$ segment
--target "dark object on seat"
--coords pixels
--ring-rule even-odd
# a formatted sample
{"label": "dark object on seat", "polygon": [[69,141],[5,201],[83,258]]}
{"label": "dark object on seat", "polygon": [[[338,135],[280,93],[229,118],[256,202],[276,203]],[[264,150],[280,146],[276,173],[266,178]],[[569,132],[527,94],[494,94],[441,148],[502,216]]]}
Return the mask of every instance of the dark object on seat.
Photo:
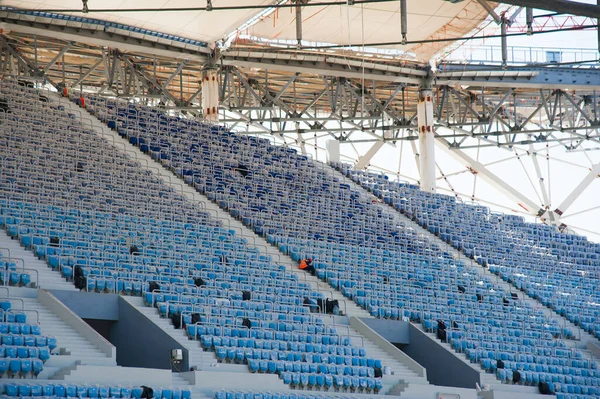
{"label": "dark object on seat", "polygon": [[234,169],[239,173],[245,178],[248,176],[249,172],[249,170],[247,166],[243,164],[239,164],[237,168]]}
{"label": "dark object on seat", "polygon": [[175,315],[171,316],[171,320],[173,324],[175,329],[180,329],[181,327],[181,318],[180,314],[173,314]]}
{"label": "dark object on seat", "polygon": [[518,300],[518,296],[517,293],[512,293],[511,291],[511,296],[513,300]]}
{"label": "dark object on seat", "polygon": [[483,303],[483,295],[479,294],[477,294],[476,293],[477,301],[481,303],[482,301]]}
{"label": "dark object on seat", "polygon": [[334,313],[334,309],[336,306],[339,310],[339,304],[338,300],[334,300],[326,299],[325,304],[325,312],[328,314],[332,314]]}
{"label": "dark object on seat", "polygon": [[504,362],[501,360],[497,360],[497,369],[504,369],[505,367]]}
{"label": "dark object on seat", "polygon": [[85,164],[82,162],[80,161],[76,163],[76,169],[75,167],[76,172],[80,173],[84,172]]}
{"label": "dark object on seat", "polygon": [[243,318],[242,322],[242,326],[243,326],[249,329],[251,328],[251,322],[249,318]]}
{"label": "dark object on seat", "polygon": [[389,276],[385,275],[383,277],[383,284],[389,284]]}
{"label": "dark object on seat", "polygon": [[146,386],[142,386],[143,390],[141,396],[142,399],[151,399],[154,397],[152,388]]}
{"label": "dark object on seat", "polygon": [[135,245],[131,245],[129,251],[131,255],[137,255],[139,252],[139,248]]}
{"label": "dark object on seat", "polygon": [[521,376],[519,371],[515,370],[513,370],[513,376],[512,378],[513,384],[516,384],[520,382],[521,380]]}
{"label": "dark object on seat", "polygon": [[381,378],[383,377],[383,373],[382,368],[378,367],[375,367],[374,370],[374,378]]}
{"label": "dark object on seat", "polygon": [[219,255],[219,257],[221,264],[226,265],[229,263],[228,258],[224,255]]}
{"label": "dark object on seat", "polygon": [[200,313],[192,313],[191,316],[191,324],[196,324],[200,322]]}
{"label": "dark object on seat", "polygon": [[507,298],[503,298],[503,302],[504,306],[508,306],[510,303],[510,302]]}
{"label": "dark object on seat", "polygon": [[251,300],[251,292],[249,291],[242,291],[242,300],[246,301]]}
{"label": "dark object on seat", "polygon": [[461,285],[458,285],[458,291],[461,293],[465,293],[466,291],[465,287]]}
{"label": "dark object on seat", "polygon": [[194,278],[194,284],[198,287],[205,285],[205,284],[204,280],[200,277],[196,277],[198,278]]}
{"label": "dark object on seat", "polygon": [[58,247],[60,244],[60,238],[58,237],[50,237],[50,246],[53,247]]}
{"label": "dark object on seat", "polygon": [[438,320],[437,331],[437,336],[439,340],[445,341],[447,336],[447,334],[446,330],[447,326],[445,324],[442,320]]}
{"label": "dark object on seat", "polygon": [[552,392],[548,383],[544,382],[539,382],[538,385],[538,387],[540,394],[545,395],[551,395],[552,393]]}
{"label": "dark object on seat", "polygon": [[159,282],[154,281],[150,281],[149,284],[149,292],[160,292],[160,287],[158,283]]}
{"label": "dark object on seat", "polygon": [[316,299],[318,308],[314,310],[319,313],[324,313],[326,310],[326,300],[321,298]]}
{"label": "dark object on seat", "polygon": [[459,327],[459,326],[456,321],[453,321],[452,324],[452,328],[454,329],[458,329]]}
{"label": "dark object on seat", "polygon": [[74,266],[74,284],[76,288],[81,290],[82,289],[86,288],[87,285],[87,281],[85,276],[84,275],[83,271],[79,265]]}

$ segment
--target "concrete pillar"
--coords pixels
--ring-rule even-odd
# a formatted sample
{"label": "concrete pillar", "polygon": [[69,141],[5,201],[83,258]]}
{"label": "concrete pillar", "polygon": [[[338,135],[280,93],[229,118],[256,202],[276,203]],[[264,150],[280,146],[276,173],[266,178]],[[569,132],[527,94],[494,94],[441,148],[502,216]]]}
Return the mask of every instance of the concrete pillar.
{"label": "concrete pillar", "polygon": [[211,67],[205,67],[202,72],[202,106],[204,119],[209,122],[214,123],[218,123],[219,117],[218,109],[219,107],[219,90],[218,85],[217,68]]}
{"label": "concrete pillar", "polygon": [[329,140],[326,142],[327,156],[327,161],[330,163],[339,163],[341,159],[340,154],[340,144],[338,140]]}
{"label": "concrete pillar", "polygon": [[433,103],[433,95],[431,90],[426,89],[419,91],[419,97],[417,113],[419,130],[419,156],[420,180],[421,190],[434,193],[436,192],[436,183],[434,141],[434,129],[433,122],[434,118]]}

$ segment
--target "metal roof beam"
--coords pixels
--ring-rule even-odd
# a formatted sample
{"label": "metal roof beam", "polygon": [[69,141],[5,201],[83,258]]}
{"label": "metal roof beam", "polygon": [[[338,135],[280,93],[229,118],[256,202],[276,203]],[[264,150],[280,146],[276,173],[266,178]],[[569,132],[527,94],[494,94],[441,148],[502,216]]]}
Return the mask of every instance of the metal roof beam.
{"label": "metal roof beam", "polygon": [[162,85],[161,84],[162,89],[166,89],[171,82],[183,69],[187,64],[187,60],[183,60],[173,72],[166,80]]}
{"label": "metal roof beam", "polygon": [[495,9],[491,6],[489,4],[486,0],[477,0],[477,1],[488,13],[494,20],[496,24],[500,24],[502,19],[501,18],[495,11]]}
{"label": "metal roof beam", "polygon": [[446,85],[453,86],[457,85],[479,87],[518,88],[557,89],[584,89],[591,90],[600,89],[600,70],[594,69],[585,69],[558,67],[508,67],[502,70],[488,66],[469,65],[466,70],[464,66],[450,65],[444,66],[445,70],[436,73],[436,81],[438,85]]}
{"label": "metal roof beam", "polygon": [[104,58],[100,58],[89,70],[84,73],[81,77],[71,84],[71,87],[75,87],[81,83],[99,66],[104,62]]}
{"label": "metal roof beam", "polygon": [[482,178],[510,198],[517,202],[517,204],[531,214],[536,216],[540,211],[540,205],[525,196],[509,184],[486,168],[482,163],[472,158],[463,151],[452,146],[447,140],[436,137],[438,145],[441,147],[450,155],[461,164],[466,164]]}
{"label": "metal roof beam", "polygon": [[181,105],[177,99],[168,91],[161,86],[155,79],[147,74],[143,69],[139,67],[132,61],[127,57],[121,56],[120,58],[123,60],[133,73],[134,73],[140,78],[140,82],[150,91],[160,91],[165,97],[173,102],[173,103]]}
{"label": "metal roof beam", "polygon": [[44,74],[48,72],[51,67],[75,44],[73,42],[69,42],[66,46],[64,46],[50,62],[44,67],[43,72]]}
{"label": "metal roof beam", "polygon": [[593,165],[589,172],[580,183],[566,199],[556,208],[554,212],[560,216],[562,216],[596,178],[600,177],[600,163]]}
{"label": "metal roof beam", "polygon": [[596,5],[582,3],[577,1],[559,0],[501,0],[502,3],[519,6],[551,11],[554,11],[561,14],[567,14],[595,18],[600,18],[600,8]]}
{"label": "metal roof beam", "polygon": [[58,90],[58,85],[41,71],[37,68],[27,59],[20,54],[16,49],[11,46],[3,35],[0,35],[0,41],[4,44],[4,48],[20,63],[24,65],[28,70],[32,77],[43,78],[51,85]]}

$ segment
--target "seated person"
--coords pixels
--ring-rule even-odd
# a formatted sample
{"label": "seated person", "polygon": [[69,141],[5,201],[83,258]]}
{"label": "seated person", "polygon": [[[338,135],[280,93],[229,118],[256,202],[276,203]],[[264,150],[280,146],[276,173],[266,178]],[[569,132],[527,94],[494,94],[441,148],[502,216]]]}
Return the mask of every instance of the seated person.
{"label": "seated person", "polygon": [[312,259],[308,258],[307,259],[303,259],[300,263],[299,267],[300,269],[311,273],[311,275],[315,276],[316,275],[316,271],[313,265],[312,264]]}

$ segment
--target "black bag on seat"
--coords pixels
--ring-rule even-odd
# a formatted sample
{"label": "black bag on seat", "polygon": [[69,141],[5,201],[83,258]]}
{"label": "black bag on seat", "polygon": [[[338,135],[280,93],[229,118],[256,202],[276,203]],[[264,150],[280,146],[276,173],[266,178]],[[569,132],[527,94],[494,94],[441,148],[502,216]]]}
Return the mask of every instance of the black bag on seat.
{"label": "black bag on seat", "polygon": [[244,318],[242,321],[242,326],[243,326],[249,329],[251,328],[251,322],[249,318]]}
{"label": "black bag on seat", "polygon": [[154,397],[152,388],[146,386],[142,386],[143,390],[141,396],[142,399],[151,399]]}
{"label": "black bag on seat", "polygon": [[180,329],[181,327],[181,315],[179,314],[174,314],[171,318],[173,324],[175,329]]}
{"label": "black bag on seat", "polygon": [[85,276],[84,275],[83,271],[79,265],[74,266],[74,284],[77,289],[85,289],[87,285],[87,281]]}
{"label": "black bag on seat", "polygon": [[198,287],[205,285],[205,284],[204,280],[200,277],[196,277],[198,278],[194,278],[194,284]]}
{"label": "black bag on seat", "polygon": [[87,281],[86,277],[80,276],[78,276],[74,278],[74,284],[77,289],[85,289],[87,285]]}
{"label": "black bag on seat", "polygon": [[513,375],[512,380],[514,384],[520,382],[521,378],[520,372],[516,370],[513,370]]}
{"label": "black bag on seat", "polygon": [[131,247],[130,245],[130,249],[129,251],[131,255],[137,255],[139,253],[139,249],[136,245],[132,245]]}
{"label": "black bag on seat", "polygon": [[479,294],[477,294],[476,293],[477,301],[481,303],[482,301],[483,303],[483,295]]}
{"label": "black bag on seat", "polygon": [[320,311],[321,313],[326,311],[326,300],[319,298],[317,300],[317,304],[319,309],[319,313]]}
{"label": "black bag on seat", "polygon": [[200,322],[200,313],[192,313],[191,316],[191,324],[195,324]]}
{"label": "black bag on seat", "polygon": [[251,300],[251,292],[249,291],[242,291],[242,298],[244,301]]}
{"label": "black bag on seat", "polygon": [[504,362],[501,360],[497,360],[497,369],[504,369],[505,367]]}
{"label": "black bag on seat", "polygon": [[550,389],[549,384],[545,382],[539,382],[538,387],[540,394],[545,395],[551,395],[552,393]]}
{"label": "black bag on seat", "polygon": [[158,283],[159,282],[154,281],[150,281],[149,284],[149,292],[155,292],[153,291],[160,292],[160,287]]}
{"label": "black bag on seat", "polygon": [[58,237],[50,237],[50,246],[53,247],[58,247],[60,244],[60,238]]}
{"label": "black bag on seat", "polygon": [[326,299],[325,306],[325,310],[327,314],[333,314],[334,310],[334,308],[337,306],[339,309],[339,302],[338,300],[334,300]]}
{"label": "black bag on seat", "polygon": [[458,285],[458,291],[461,293],[465,293],[466,291],[465,287],[461,285]]}
{"label": "black bag on seat", "polygon": [[382,368],[378,367],[375,367],[374,370],[374,378],[381,378],[383,377],[383,373]]}

